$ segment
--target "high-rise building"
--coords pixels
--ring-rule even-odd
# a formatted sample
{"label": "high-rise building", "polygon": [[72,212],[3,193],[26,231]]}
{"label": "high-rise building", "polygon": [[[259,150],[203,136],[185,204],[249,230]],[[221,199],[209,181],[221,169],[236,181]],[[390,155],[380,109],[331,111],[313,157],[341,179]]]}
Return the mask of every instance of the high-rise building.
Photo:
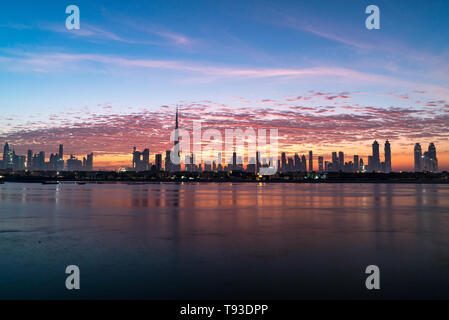
{"label": "high-rise building", "polygon": [[309,151],[309,172],[312,172],[313,170],[313,155],[312,151]]}
{"label": "high-rise building", "polygon": [[72,155],[70,155],[70,157],[67,161],[67,171],[81,171],[83,166],[83,164],[81,160],[79,160]]}
{"label": "high-rise building", "polygon": [[59,157],[57,158],[62,159],[63,159],[63,144],[60,144],[59,147],[59,151],[58,155]]}
{"label": "high-rise building", "polygon": [[340,151],[338,155],[338,169],[343,171],[344,169],[344,163],[345,165],[344,158],[344,153]]}
{"label": "high-rise building", "polygon": [[433,172],[437,172],[438,170],[438,162],[436,154],[436,148],[434,144],[435,143],[430,143],[428,149],[428,151],[424,153],[424,170],[426,171]]}
{"label": "high-rise building", "polygon": [[384,172],[386,173],[390,173],[391,171],[391,149],[389,141],[387,140],[385,143],[384,149],[385,159],[385,168]]}
{"label": "high-rise building", "polygon": [[133,157],[132,168],[136,171],[146,171],[150,170],[150,163],[149,161],[150,153],[149,149],[144,149],[144,151],[142,152],[137,151],[135,146],[133,149]]}
{"label": "high-rise building", "polygon": [[420,144],[421,143],[416,143],[414,147],[414,171],[417,172],[421,172],[423,169],[423,165],[422,161],[423,159],[422,150]]}
{"label": "high-rise building", "polygon": [[353,169],[355,172],[359,171],[360,167],[358,166],[360,166],[359,157],[358,155],[354,155],[353,160],[354,164],[353,165]]}
{"label": "high-rise building", "polygon": [[301,161],[299,156],[296,152],[295,154],[294,157],[294,167],[295,171],[301,171]]}
{"label": "high-rise building", "polygon": [[169,171],[173,171],[172,167],[171,156],[171,150],[166,150],[165,161],[165,166],[164,170],[167,172]]}
{"label": "high-rise building", "polygon": [[59,146],[59,150],[58,155],[56,161],[55,169],[58,171],[60,171],[64,170],[64,159],[63,148],[63,144],[60,144]]}
{"label": "high-rise building", "polygon": [[13,169],[14,165],[13,152],[10,148],[8,142],[6,142],[4,146],[3,159],[3,168],[6,169]]}
{"label": "high-rise building", "polygon": [[87,155],[87,158],[86,163],[84,169],[84,170],[88,171],[92,171],[93,169],[93,153],[91,153]]}
{"label": "high-rise building", "polygon": [[284,172],[286,169],[287,165],[287,161],[285,152],[282,152],[281,157],[281,168]]}
{"label": "high-rise building", "polygon": [[323,160],[324,160],[322,156],[319,156],[318,159],[318,170],[321,174],[324,170],[323,165]]}
{"label": "high-rise building", "polygon": [[156,154],[155,157],[155,163],[156,169],[157,171],[161,171],[162,167],[162,154]]}
{"label": "high-rise building", "polygon": [[176,108],[176,112],[175,129],[175,135],[173,151],[173,159],[171,165],[171,170],[174,171],[181,171],[180,151],[179,139],[178,122],[178,108]]}
{"label": "high-rise building", "polygon": [[338,171],[339,164],[338,161],[337,153],[336,152],[332,152],[332,171]]}
{"label": "high-rise building", "polygon": [[301,172],[307,172],[307,166],[306,157],[307,156],[303,155],[301,157]]}
{"label": "high-rise building", "polygon": [[372,154],[371,165],[369,161],[369,165],[370,169],[368,170],[373,171],[379,171],[380,169],[380,162],[379,149],[379,145],[377,141],[375,140],[372,145]]}
{"label": "high-rise building", "polygon": [[[261,164],[260,153],[259,151],[256,151],[256,157],[255,170],[256,174],[259,173],[260,168]],[[214,170],[215,172],[215,167]]]}
{"label": "high-rise building", "polygon": [[150,153],[149,149],[144,149],[144,151],[142,153],[142,168],[144,171],[148,171],[150,168],[150,163],[149,159],[150,157]]}
{"label": "high-rise building", "polygon": [[30,170],[32,169],[32,159],[33,155],[32,150],[28,150],[27,153],[27,169]]}

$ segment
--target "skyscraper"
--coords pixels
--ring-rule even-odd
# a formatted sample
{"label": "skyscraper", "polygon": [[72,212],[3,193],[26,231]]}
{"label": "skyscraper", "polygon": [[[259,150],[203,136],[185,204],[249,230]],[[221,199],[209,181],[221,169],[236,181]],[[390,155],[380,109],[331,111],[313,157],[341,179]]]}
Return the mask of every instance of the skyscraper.
{"label": "skyscraper", "polygon": [[87,159],[86,161],[85,168],[83,168],[87,171],[92,171],[93,169],[93,153],[91,153],[87,155]]}
{"label": "skyscraper", "polygon": [[307,172],[307,166],[306,157],[307,156],[303,155],[301,157],[301,171],[303,172]]}
{"label": "skyscraper", "polygon": [[385,159],[385,173],[390,173],[391,171],[391,149],[389,141],[387,140],[385,143],[384,149]]}
{"label": "skyscraper", "polygon": [[313,155],[312,151],[309,151],[309,172],[312,172],[313,170]]}
{"label": "skyscraper", "polygon": [[59,145],[59,149],[58,158],[56,160],[56,170],[61,171],[64,169],[63,149],[63,144],[61,144]]}
{"label": "skyscraper", "polygon": [[155,157],[155,163],[156,169],[157,171],[161,171],[162,165],[162,154],[156,154]]}
{"label": "skyscraper", "polygon": [[59,159],[63,159],[63,144],[60,144],[59,147],[59,155],[58,153]]}
{"label": "skyscraper", "polygon": [[178,122],[178,106],[176,109],[176,115],[175,130],[174,149],[173,147],[174,157],[174,161],[170,161],[175,163],[170,164],[172,165],[171,166],[173,171],[180,171],[181,167],[180,157],[179,142]]}
{"label": "skyscraper", "polygon": [[321,174],[324,170],[323,165],[323,158],[324,157],[320,156],[318,158],[318,170]]}
{"label": "skyscraper", "polygon": [[286,170],[287,162],[286,156],[285,152],[282,152],[281,157],[281,168],[284,172]]}
{"label": "skyscraper", "polygon": [[294,165],[295,171],[300,171],[301,169],[301,161],[299,155],[296,153],[295,152],[294,159]]}
{"label": "skyscraper", "polygon": [[414,168],[415,172],[420,172],[423,170],[422,155],[422,150],[420,144],[421,143],[416,143],[414,149]]}
{"label": "skyscraper", "polygon": [[171,150],[166,150],[165,161],[165,170],[166,172],[174,170],[172,168],[172,163],[170,157],[171,159]]}
{"label": "skyscraper", "polygon": [[27,169],[30,170],[32,169],[32,156],[33,158],[32,150],[28,150],[27,155]]}
{"label": "skyscraper", "polygon": [[370,170],[373,171],[378,171],[380,168],[380,162],[379,149],[379,145],[377,141],[375,140],[372,145],[372,165],[370,166]]}
{"label": "skyscraper", "polygon": [[13,167],[13,152],[10,150],[8,142],[6,142],[4,146],[3,159],[3,168],[6,169],[12,169]]}
{"label": "skyscraper", "polygon": [[430,143],[428,149],[428,151],[424,153],[424,167],[425,171],[433,172],[437,172],[438,170],[438,162],[436,154],[436,148],[434,144],[435,143]]}
{"label": "skyscraper", "polygon": [[359,171],[360,162],[359,161],[359,157],[358,155],[354,155],[353,159],[354,165],[353,169],[355,172]]}
{"label": "skyscraper", "polygon": [[339,164],[338,161],[337,153],[336,152],[332,152],[332,171],[338,171]]}
{"label": "skyscraper", "polygon": [[338,165],[339,170],[343,170],[344,168],[344,153],[340,151],[338,157],[339,164]]}

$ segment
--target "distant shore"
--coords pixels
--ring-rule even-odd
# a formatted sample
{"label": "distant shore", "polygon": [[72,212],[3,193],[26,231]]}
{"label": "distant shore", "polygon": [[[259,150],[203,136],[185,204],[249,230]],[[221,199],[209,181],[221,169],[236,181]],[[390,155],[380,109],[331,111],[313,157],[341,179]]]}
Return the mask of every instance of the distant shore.
{"label": "distant shore", "polygon": [[398,172],[386,173],[366,172],[362,173],[334,172],[321,173],[317,172],[280,172],[273,175],[262,176],[249,172],[242,171],[224,172],[175,172],[153,171],[131,172],[99,171],[76,171],[72,172],[66,171],[61,172],[49,171],[0,171],[0,182],[35,183],[50,184],[65,183],[84,184],[89,183],[94,184],[117,183],[136,184],[159,183],[194,183],[198,182],[205,183],[239,183],[243,182],[262,183],[394,183],[433,184],[449,184],[449,172],[431,173]]}

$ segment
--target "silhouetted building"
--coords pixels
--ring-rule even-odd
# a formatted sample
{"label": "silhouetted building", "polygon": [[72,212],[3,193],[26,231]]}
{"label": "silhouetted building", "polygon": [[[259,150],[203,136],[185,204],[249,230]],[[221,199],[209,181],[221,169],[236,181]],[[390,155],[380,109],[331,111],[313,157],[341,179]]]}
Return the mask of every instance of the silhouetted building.
{"label": "silhouetted building", "polygon": [[136,171],[148,171],[150,168],[149,157],[149,153],[150,155],[149,149],[144,149],[144,151],[142,152],[137,151],[135,146],[133,149],[133,157],[132,168]]}
{"label": "silhouetted building", "polygon": [[4,146],[3,159],[2,168],[5,169],[13,169],[14,164],[13,159],[13,153],[10,149],[8,142],[6,142]]}
{"label": "silhouetted building", "polygon": [[281,157],[281,167],[282,171],[286,171],[287,163],[287,161],[285,152],[282,152]]}
{"label": "silhouetted building", "polygon": [[371,171],[379,171],[380,169],[380,163],[379,146],[378,142],[375,140],[372,145],[372,154],[371,165],[370,163],[368,164],[370,172]]}
{"label": "silhouetted building", "polygon": [[436,154],[436,148],[434,144],[435,143],[430,143],[428,149],[428,151],[424,153],[424,170],[430,172],[438,172],[438,162]]}
{"label": "silhouetted building", "polygon": [[309,151],[309,172],[312,172],[313,170],[313,152],[311,151]]}
{"label": "silhouetted building", "polygon": [[345,165],[344,158],[344,153],[340,151],[338,154],[338,170],[344,171],[344,163]]}
{"label": "silhouetted building", "polygon": [[353,160],[354,164],[353,166],[353,170],[356,172],[360,170],[360,166],[359,157],[358,155],[354,155]]}
{"label": "silhouetted building", "polygon": [[383,172],[388,173],[392,172],[391,171],[391,149],[389,141],[387,140],[384,147],[385,161],[384,165]]}
{"label": "silhouetted building", "polygon": [[86,164],[85,162],[84,170],[87,171],[92,171],[93,169],[93,153],[91,153],[87,155]]}
{"label": "silhouetted building", "polygon": [[423,159],[422,150],[420,144],[421,143],[416,143],[414,147],[414,171],[417,172],[422,172],[423,170]]}
{"label": "silhouetted building", "polygon": [[321,174],[324,170],[323,163],[323,158],[324,157],[320,156],[318,158],[318,170]]}
{"label": "silhouetted building", "polygon": [[166,150],[165,161],[165,167],[164,169],[166,172],[173,171],[173,169],[171,159],[171,150]]}
{"label": "silhouetted building", "polygon": [[328,170],[331,171],[338,171],[339,165],[337,154],[336,152],[332,152],[332,165],[330,169]]}
{"label": "silhouetted building", "polygon": [[83,164],[81,160],[79,160],[72,155],[70,155],[70,157],[67,161],[67,165],[66,167],[67,171],[81,171],[82,169],[82,164]]}
{"label": "silhouetted building", "polygon": [[27,153],[27,166],[26,166],[28,170],[32,170],[32,161],[33,155],[32,150],[28,150]]}
{"label": "silhouetted building", "polygon": [[155,157],[155,163],[156,169],[157,171],[161,171],[162,167],[162,154],[156,154]]}

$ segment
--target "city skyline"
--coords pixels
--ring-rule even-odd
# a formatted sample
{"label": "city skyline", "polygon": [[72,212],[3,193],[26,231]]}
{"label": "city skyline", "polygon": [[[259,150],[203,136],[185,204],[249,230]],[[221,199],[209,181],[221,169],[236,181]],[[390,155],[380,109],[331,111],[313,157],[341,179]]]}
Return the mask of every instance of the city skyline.
{"label": "city skyline", "polygon": [[[242,170],[251,171],[258,174],[261,167],[274,167],[279,172],[374,172],[389,173],[393,171],[391,145],[388,139],[385,141],[383,157],[385,161],[381,161],[380,145],[376,139],[372,144],[372,152],[364,161],[362,156],[354,154],[352,160],[345,161],[345,153],[341,151],[333,151],[329,162],[323,155],[313,156],[313,150],[308,150],[308,159],[303,153],[300,157],[297,151],[293,157],[287,155],[282,149],[276,157],[271,154],[264,155],[258,150],[262,146],[257,146],[254,155],[250,154],[249,149],[244,147],[240,154],[236,150],[236,144],[232,143],[232,153],[229,149],[212,156],[200,154],[199,161],[195,161],[199,154],[191,153],[181,154],[179,135],[179,115],[178,108],[176,108],[173,142],[173,148],[165,151],[165,157],[160,153],[153,153],[154,164],[150,160],[150,149],[146,148],[141,152],[137,150],[136,146],[133,147],[131,167],[122,167],[118,170],[131,171],[167,171],[171,172],[188,171],[225,171]],[[88,171],[93,171],[93,153],[88,154],[82,161],[71,155],[65,162],[63,152],[63,144],[59,145],[58,153],[51,154],[47,163],[44,150],[34,155],[32,150],[27,150],[27,156],[17,155],[14,149],[6,142],[4,146],[3,156],[0,168],[5,169],[23,170]],[[416,143],[413,150],[414,172],[439,172],[436,147],[432,141],[427,151],[423,153],[420,143]],[[176,152],[179,163],[172,163],[171,152]],[[164,165],[162,168],[162,159],[164,159]],[[313,167],[316,161],[318,167]],[[226,163],[225,159],[231,160]],[[346,159],[350,158],[346,154]],[[203,141],[202,145],[207,142]]]}

